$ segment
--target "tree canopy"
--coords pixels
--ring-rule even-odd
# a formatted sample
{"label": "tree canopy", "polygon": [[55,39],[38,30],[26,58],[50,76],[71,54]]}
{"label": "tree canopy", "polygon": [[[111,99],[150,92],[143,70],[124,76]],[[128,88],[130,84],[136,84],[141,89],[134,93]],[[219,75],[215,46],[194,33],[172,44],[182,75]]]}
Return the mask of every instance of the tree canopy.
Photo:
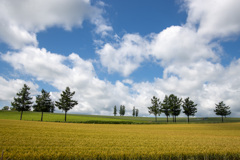
{"label": "tree canopy", "polygon": [[219,115],[222,116],[222,123],[223,121],[223,116],[226,116],[231,114],[230,107],[225,105],[223,101],[219,102],[218,104],[214,104],[216,105],[214,112],[217,114],[215,115]]}
{"label": "tree canopy", "polygon": [[189,100],[189,97],[184,100],[182,105],[183,109],[183,114],[184,112],[186,116],[187,114],[188,120],[188,124],[189,122],[189,116],[194,116],[197,111],[197,107],[196,109],[197,104],[193,104],[195,103],[191,100]]}
{"label": "tree canopy", "polygon": [[76,105],[79,103],[75,100],[72,100],[73,97],[75,93],[75,91],[71,92],[69,87],[66,87],[65,91],[62,91],[61,97],[58,102],[57,100],[55,103],[55,104],[58,108],[63,110],[65,113],[65,121],[66,123],[66,118],[67,112],[71,109]]}
{"label": "tree canopy", "polygon": [[30,97],[30,91],[29,93],[30,87],[25,84],[24,84],[23,88],[16,94],[17,96],[18,97],[14,97],[14,101],[12,102],[11,103],[11,104],[16,110],[21,112],[20,120],[22,120],[22,117],[23,111],[30,111],[32,103],[34,103],[30,100],[32,100],[32,97]]}
{"label": "tree canopy", "polygon": [[50,93],[45,91],[43,88],[41,92],[42,93],[41,95],[37,95],[36,100],[36,105],[33,106],[34,111],[42,112],[41,118],[41,122],[43,119],[43,112],[53,112],[54,110],[54,104],[51,99],[50,97]]}
{"label": "tree canopy", "polygon": [[176,122],[176,116],[178,116],[181,112],[181,107],[180,109],[181,105],[182,99],[179,98],[173,94],[172,94],[168,97],[170,109],[170,112],[173,117],[173,122]]}
{"label": "tree canopy", "polygon": [[125,114],[125,106],[124,105],[120,105],[120,109],[119,112],[120,116],[124,116]]}
{"label": "tree canopy", "polygon": [[117,114],[117,108],[115,104],[114,108],[114,112],[113,113],[115,117]]}
{"label": "tree canopy", "polygon": [[157,121],[157,115],[160,115],[161,111],[160,110],[160,106],[161,104],[160,99],[156,98],[158,97],[153,96],[153,98],[151,100],[152,106],[148,107],[148,110],[150,114],[154,114],[155,118],[156,123]]}
{"label": "tree canopy", "polygon": [[161,104],[161,112],[162,112],[166,115],[167,119],[167,123],[168,122],[168,118],[170,115],[171,111],[171,107],[169,103],[169,99],[167,95],[165,95],[165,97],[162,103]]}
{"label": "tree canopy", "polygon": [[132,113],[133,118],[136,114],[136,110],[134,105],[132,112]]}

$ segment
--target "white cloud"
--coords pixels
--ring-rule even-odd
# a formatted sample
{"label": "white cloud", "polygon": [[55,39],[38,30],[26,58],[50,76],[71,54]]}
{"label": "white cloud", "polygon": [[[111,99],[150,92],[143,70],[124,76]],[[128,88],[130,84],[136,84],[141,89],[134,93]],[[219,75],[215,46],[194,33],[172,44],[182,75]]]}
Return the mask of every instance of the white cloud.
{"label": "white cloud", "polygon": [[122,82],[126,84],[129,84],[130,85],[134,83],[133,80],[129,79],[124,79]]}
{"label": "white cloud", "polygon": [[32,94],[29,96],[32,96],[36,94],[37,93],[38,85],[34,84],[30,81],[26,81],[19,79],[15,79],[7,80],[2,77],[0,77],[0,87],[3,92],[0,92],[0,101],[12,101],[14,96],[15,97],[16,97],[16,93],[18,93],[22,87],[26,84],[29,86]]}
{"label": "white cloud", "polygon": [[[188,15],[187,24],[180,26],[173,26],[169,27],[157,34],[150,34],[146,37],[142,37],[137,34],[125,34],[122,39],[118,38],[115,43],[106,43],[101,49],[97,51],[100,56],[100,60],[103,66],[107,68],[109,73],[113,72],[117,72],[126,77],[139,68],[143,62],[151,60],[160,64],[163,69],[163,78],[156,78],[153,83],[146,82],[138,83],[132,83],[131,91],[137,94],[131,94],[134,98],[134,103],[139,105],[144,112],[147,113],[146,107],[150,102],[150,98],[154,95],[164,98],[164,95],[173,93],[179,96],[191,98],[199,104],[199,115],[214,116],[213,111],[215,104],[223,100],[233,108],[231,109],[239,112],[232,114],[236,116],[240,114],[237,104],[240,102],[236,96],[240,87],[238,74],[236,73],[239,68],[239,60],[233,61],[229,66],[225,67],[220,64],[220,58],[222,53],[222,49],[219,43],[214,39],[227,40],[222,38],[226,38],[240,33],[240,21],[238,11],[239,1],[229,0],[224,0],[220,2],[214,0],[203,3],[201,0],[191,1],[186,0],[184,2],[188,9]],[[126,83],[128,81],[122,81]]]}
{"label": "white cloud", "polygon": [[[112,114],[112,107],[115,105],[125,104],[127,107],[132,105],[132,98],[129,92],[129,88],[122,83],[118,81],[114,84],[107,81],[103,81],[97,78],[92,62],[85,60],[81,59],[77,54],[73,53],[66,57],[46,51],[46,49],[40,49],[32,47],[27,47],[18,52],[8,52],[7,54],[3,54],[1,58],[9,63],[17,70],[21,71],[34,77],[38,80],[40,80],[48,83],[55,87],[60,91],[64,90],[68,86],[74,91],[76,92],[75,98],[80,104],[71,111],[74,112],[89,114],[101,114],[105,113]],[[53,99],[56,100],[59,98],[60,93],[53,93]]]}
{"label": "white cloud", "polygon": [[208,44],[209,42],[204,40],[200,37],[199,37],[195,31],[185,27],[177,26],[172,26],[155,35],[150,43],[150,54],[161,61],[161,66],[166,66],[172,64],[176,65],[180,64],[184,65],[189,63],[196,62],[202,59],[211,59],[215,61],[218,59],[218,58],[212,49],[216,47],[216,46],[212,44]]}
{"label": "white cloud", "polygon": [[196,25],[198,34],[205,37],[209,39],[226,37],[233,36],[240,33],[240,9],[239,11],[240,1],[238,0],[210,0],[206,1],[198,0],[191,1],[193,0],[185,0],[185,5],[188,11],[188,14],[187,25],[195,27]]}
{"label": "white cloud", "polygon": [[199,36],[195,31],[185,27],[177,26],[172,26],[157,34],[151,34],[147,37],[142,37],[137,34],[128,34],[124,35],[122,39],[113,44],[107,43],[99,50],[97,52],[100,56],[100,60],[103,66],[107,68],[109,73],[118,72],[127,77],[133,72],[140,67],[142,62],[150,60],[159,61],[162,67],[166,67],[171,64],[178,65],[185,65],[189,63],[192,63],[207,59],[215,62],[219,60],[218,56],[215,52],[221,53],[221,47],[214,43],[210,43]]}
{"label": "white cloud", "polygon": [[139,35],[137,34],[125,34],[120,43],[112,44],[108,43],[104,45],[102,49],[98,50],[97,52],[100,56],[100,60],[102,65],[107,68],[109,73],[116,72],[120,72],[123,76],[127,76],[129,75],[140,66],[141,62],[143,62],[146,57],[147,59],[147,51],[146,49],[148,44],[146,40]]}
{"label": "white cloud", "polygon": [[103,35],[105,35],[112,30],[111,26],[107,25],[106,22],[102,16],[103,10],[94,6],[92,6],[89,0],[50,0],[52,1],[44,0],[20,0],[22,1],[14,0],[0,0],[0,41],[4,42],[16,49],[20,49],[26,45],[32,45],[37,46],[36,33],[45,29],[51,27],[55,26],[62,27],[66,30],[70,30],[74,27],[81,27],[84,20],[90,20],[96,27],[96,33]]}
{"label": "white cloud", "polygon": [[[56,54],[48,52],[44,49],[40,49],[32,47],[26,47],[22,51],[9,53],[2,55],[2,59],[8,62],[17,70],[22,70],[23,72],[33,76],[52,85],[61,91],[65,89],[67,85],[74,91],[76,91],[75,99],[79,101],[79,105],[73,108],[70,112],[90,114],[105,114],[112,115],[112,110],[114,105],[120,106],[122,104],[127,107],[127,115],[131,115],[131,110],[133,106],[139,109],[141,115],[149,115],[147,108],[150,104],[151,96],[156,96],[163,100],[164,96],[172,93],[183,98],[189,97],[198,103],[198,116],[213,116],[214,114],[213,110],[216,102],[223,101],[230,106],[233,112],[232,116],[236,116],[240,114],[238,107],[240,101],[236,93],[240,91],[240,76],[237,74],[240,68],[240,60],[237,60],[231,63],[227,68],[218,63],[215,64],[205,60],[198,61],[197,63],[192,63],[189,65],[174,66],[174,63],[165,68],[164,72],[167,75],[162,78],[155,78],[154,83],[146,82],[134,83],[131,79],[126,79],[122,82],[118,81],[114,84],[107,81],[100,80],[96,75],[94,68],[91,62],[80,58],[77,54],[73,53],[68,56],[60,56]],[[11,84],[16,83],[15,80],[8,81],[1,79],[1,85],[11,89],[4,89],[10,91],[12,90]],[[9,100],[17,93],[15,88],[10,94],[2,95],[2,99]],[[61,92],[52,92],[52,98],[56,101],[59,97]],[[26,81],[22,81],[20,86]],[[127,84],[131,84],[131,86],[125,85]]]}

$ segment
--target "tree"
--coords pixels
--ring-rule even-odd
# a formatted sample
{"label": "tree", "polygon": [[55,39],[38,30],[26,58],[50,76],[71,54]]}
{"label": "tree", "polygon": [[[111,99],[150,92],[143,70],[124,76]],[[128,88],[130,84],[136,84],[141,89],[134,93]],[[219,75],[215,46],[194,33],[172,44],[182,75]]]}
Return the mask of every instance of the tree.
{"label": "tree", "polygon": [[30,97],[30,92],[29,94],[30,87],[28,87],[25,83],[22,89],[21,89],[19,93],[15,94],[17,95],[16,99],[14,96],[14,100],[15,101],[11,102],[11,104],[17,111],[21,111],[20,121],[21,119],[22,121],[22,117],[23,111],[30,111],[31,105],[34,102],[30,101],[32,100],[32,97]]}
{"label": "tree", "polygon": [[222,117],[222,123],[223,121],[223,116],[226,116],[231,114],[230,107],[225,105],[222,100],[221,102],[218,103],[220,104],[216,104],[215,103],[216,107],[214,111],[216,114],[217,115],[221,115]]}
{"label": "tree", "polygon": [[64,112],[65,110],[65,121],[66,123],[66,118],[67,112],[71,109],[76,105],[79,103],[76,100],[72,100],[73,95],[75,94],[75,91],[71,92],[69,87],[66,87],[65,91],[62,91],[61,97],[58,102],[57,100],[55,103],[55,104],[58,108],[63,110]]}
{"label": "tree", "polygon": [[115,104],[114,108],[114,112],[113,113],[115,117],[117,114],[117,108]]}
{"label": "tree", "polygon": [[139,111],[137,108],[136,111],[135,116],[138,117]]}
{"label": "tree", "polygon": [[125,114],[125,106],[124,105],[120,105],[120,109],[119,112],[120,116],[124,116]]}
{"label": "tree", "polygon": [[160,109],[161,102],[160,101],[157,97],[153,96],[153,98],[151,100],[152,106],[148,107],[149,111],[150,114],[154,114],[155,118],[156,123],[157,121],[157,115],[160,115],[161,112]]}
{"label": "tree", "polygon": [[165,95],[165,97],[162,103],[161,104],[161,112],[162,112],[166,115],[167,119],[167,123],[168,121],[168,117],[170,116],[171,110],[170,111],[171,107],[169,103],[169,99],[167,95]]}
{"label": "tree", "polygon": [[170,113],[172,114],[173,118],[173,122],[176,122],[176,116],[178,116],[180,114],[181,110],[180,108],[181,106],[182,99],[180,99],[176,96],[173,94],[172,94],[168,97],[170,108]]}
{"label": "tree", "polygon": [[133,110],[132,116],[133,114],[133,118],[136,114],[135,106],[134,106],[132,112]]}
{"label": "tree", "polygon": [[189,96],[188,98],[186,98],[183,102],[182,106],[184,111],[182,112],[185,113],[187,115],[188,119],[188,124],[189,122],[189,116],[194,116],[197,111],[197,107],[196,109],[197,104],[193,104],[195,103],[191,100],[189,100]]}
{"label": "tree", "polygon": [[9,106],[5,106],[1,109],[4,110],[9,110],[10,109]]}
{"label": "tree", "polygon": [[43,119],[43,112],[52,112],[53,109],[54,111],[54,104],[51,100],[50,95],[50,93],[46,92],[43,88],[41,92],[42,93],[41,95],[37,95],[36,100],[36,105],[33,106],[35,112],[36,111],[42,112],[41,117],[41,122]]}

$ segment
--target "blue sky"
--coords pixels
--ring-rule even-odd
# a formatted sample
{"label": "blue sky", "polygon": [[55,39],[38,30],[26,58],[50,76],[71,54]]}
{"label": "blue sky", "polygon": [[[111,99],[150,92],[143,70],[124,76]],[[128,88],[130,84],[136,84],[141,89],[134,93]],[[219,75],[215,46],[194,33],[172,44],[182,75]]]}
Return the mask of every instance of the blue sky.
{"label": "blue sky", "polygon": [[0,84],[1,88],[0,99],[0,108],[9,104],[25,82],[31,87],[31,92],[33,97],[40,93],[42,88],[50,92],[53,100],[58,100],[61,91],[68,86],[76,92],[75,98],[80,103],[69,112],[74,113],[112,115],[113,105],[126,105],[127,115],[131,115],[131,110],[133,106],[139,109],[141,116],[149,116],[147,108],[150,104],[152,96],[157,96],[162,100],[164,96],[172,93],[183,98],[189,97],[198,104],[198,111],[197,116],[214,116],[213,110],[216,103],[223,101],[232,108],[232,116],[240,116],[239,98],[240,94],[240,61],[239,57],[240,53],[239,41],[240,27],[240,12],[238,8],[240,4],[239,0],[224,0],[220,2],[216,0],[205,1],[173,0],[166,1],[152,0],[133,0],[129,1],[117,0],[96,0],[92,1],[84,0],[54,0],[50,2],[43,0],[26,1],[0,0],[0,64],[1,68],[0,75]]}

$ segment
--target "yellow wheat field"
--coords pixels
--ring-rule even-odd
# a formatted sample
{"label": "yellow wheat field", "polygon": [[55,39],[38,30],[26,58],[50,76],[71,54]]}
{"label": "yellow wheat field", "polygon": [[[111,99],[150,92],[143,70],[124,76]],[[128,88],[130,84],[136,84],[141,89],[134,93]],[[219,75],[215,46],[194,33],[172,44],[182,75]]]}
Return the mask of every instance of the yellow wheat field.
{"label": "yellow wheat field", "polygon": [[152,125],[142,125],[86,124],[53,123],[49,122],[38,122],[9,120],[0,120],[0,148],[3,153],[3,159],[240,159],[240,123],[212,124],[174,124]]}

